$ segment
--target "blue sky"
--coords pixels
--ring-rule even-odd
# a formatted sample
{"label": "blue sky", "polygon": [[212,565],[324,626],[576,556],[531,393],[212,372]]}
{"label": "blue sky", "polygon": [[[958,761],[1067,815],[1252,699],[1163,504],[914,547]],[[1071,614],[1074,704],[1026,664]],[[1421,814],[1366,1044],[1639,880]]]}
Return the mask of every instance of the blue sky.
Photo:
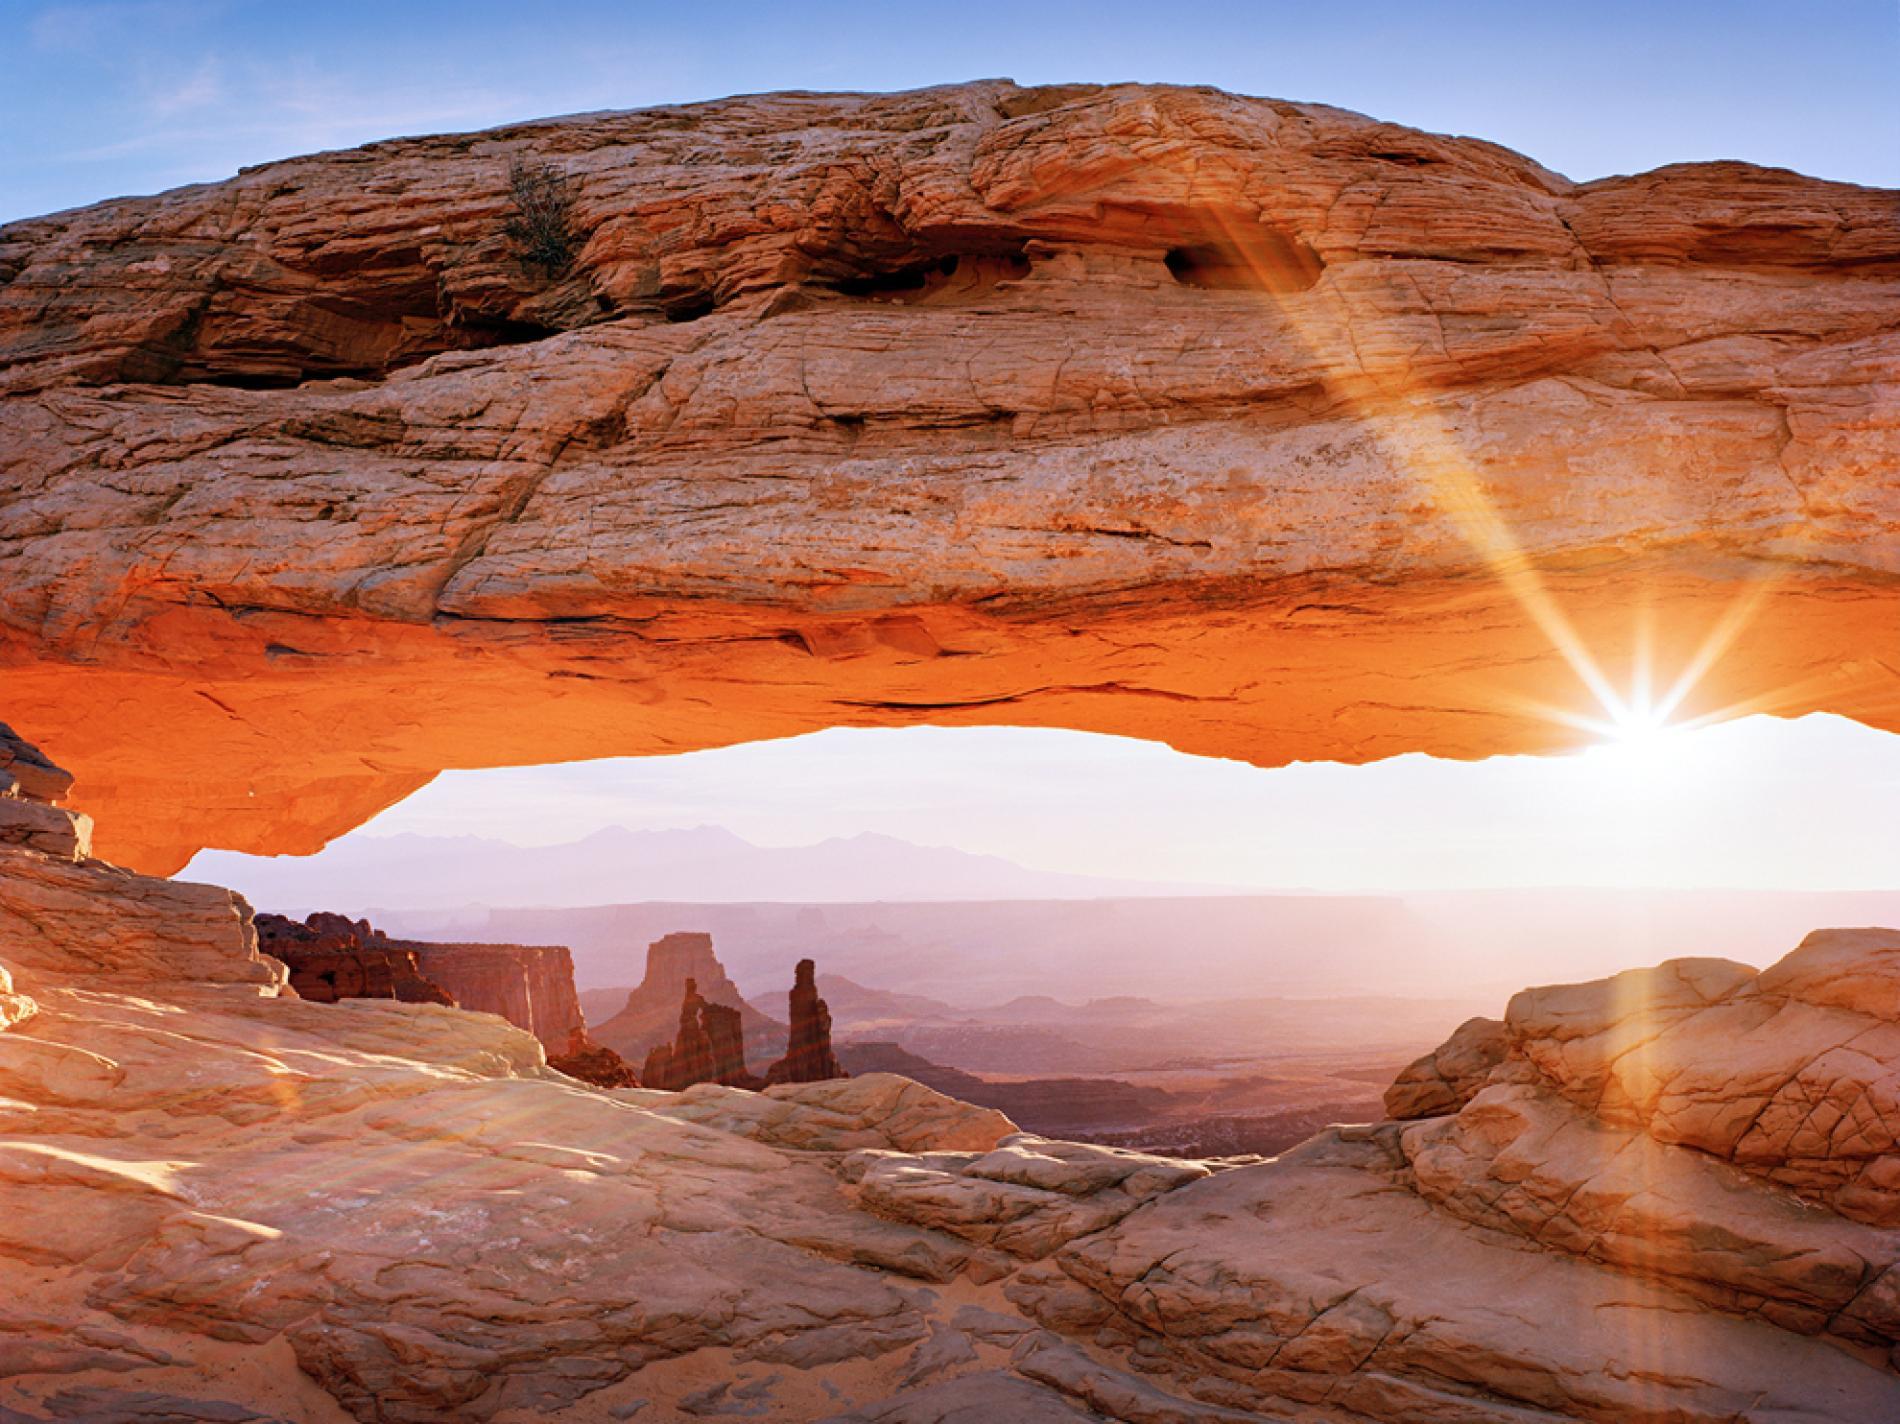
{"label": "blue sky", "polygon": [[1340,105],[1434,130],[1475,134],[1507,144],[1583,179],[1686,159],[1738,157],[1862,183],[1900,187],[1900,7],[1895,1],[1551,4],[1361,0],[1353,5],[1205,0],[1191,6],[968,0],[952,5],[517,0],[334,0],[308,5],[252,0],[0,0],[0,220],[226,176],[241,165],[398,134],[472,128],[551,114],[685,101],[778,88],[895,89],[999,74],[1027,82],[1134,79],[1191,83]]}

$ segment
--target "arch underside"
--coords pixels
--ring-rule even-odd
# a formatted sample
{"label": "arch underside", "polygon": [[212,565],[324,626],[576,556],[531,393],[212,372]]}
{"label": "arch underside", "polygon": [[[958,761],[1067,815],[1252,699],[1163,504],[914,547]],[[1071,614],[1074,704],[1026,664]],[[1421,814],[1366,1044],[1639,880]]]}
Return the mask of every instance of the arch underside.
{"label": "arch underside", "polygon": [[[76,775],[104,857],[162,873],[202,846],[304,853],[449,768],[672,752],[841,725],[1025,723],[1118,733],[1253,762],[1551,751],[1589,739],[1647,677],[1683,718],[1827,710],[1899,730],[1900,208],[1894,195],[1724,163],[1577,186],[1505,151],[1313,107],[1149,87],[1023,90],[1001,83],[878,98],[783,96],[387,145],[271,165],[222,183],[0,229],[0,713]],[[577,263],[554,275],[512,257],[505,238],[507,163],[520,153],[562,165],[576,191]]]}

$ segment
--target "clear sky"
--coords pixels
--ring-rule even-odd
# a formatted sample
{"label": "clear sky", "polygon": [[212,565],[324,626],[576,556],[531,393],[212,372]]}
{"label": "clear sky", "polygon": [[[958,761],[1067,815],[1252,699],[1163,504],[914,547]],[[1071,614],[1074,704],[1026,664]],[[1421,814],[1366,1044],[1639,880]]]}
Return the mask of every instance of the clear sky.
{"label": "clear sky", "polygon": [[322,0],[0,0],[0,220],[226,176],[242,165],[399,134],[473,128],[551,114],[686,101],[779,88],[898,89],[993,75],[1025,82],[1139,80],[1210,84],[1241,92],[1326,102],[1430,129],[1479,135],[1510,145],[1575,178],[1589,178],[1687,159],[1737,157],[1857,182],[1900,187],[1900,6],[1891,0],[1526,3],[1522,0],[1358,0],[1353,5],[1213,0],[1185,6],[1106,0],[960,0],[955,5],[709,0]]}
{"label": "clear sky", "polygon": [[[1352,5],[1209,0],[1190,6],[966,0],[954,5],[605,0],[325,0],[0,0],[0,220],[227,175],[241,165],[400,134],[471,128],[551,114],[694,100],[777,88],[896,89],[973,78],[1175,81],[1334,104],[1423,127],[1496,139],[1578,179],[1692,159],[1739,157],[1848,181],[1900,187],[1900,7],[1893,1],[1555,4],[1362,0]],[[1146,878],[1329,888],[1609,883],[1869,888],[1900,885],[1900,740],[1832,719],[1753,721],[1689,735],[1660,756],[1623,747],[1577,757],[1455,765],[1412,756],[1366,768],[1300,767],[1271,772],[1178,756],[1164,748],[1043,730],[844,732],[667,760],[448,775],[367,829],[480,833],[549,843],[616,822],[645,828],[716,821],[764,843],[800,843],[866,829],[1009,855],[1031,865]]]}

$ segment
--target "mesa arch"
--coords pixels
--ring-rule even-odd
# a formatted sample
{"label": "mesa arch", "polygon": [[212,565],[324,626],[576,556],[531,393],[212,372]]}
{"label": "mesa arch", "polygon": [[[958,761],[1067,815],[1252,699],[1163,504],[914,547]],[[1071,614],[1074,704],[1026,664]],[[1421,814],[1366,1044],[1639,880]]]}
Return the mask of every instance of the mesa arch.
{"label": "mesa arch", "polygon": [[[76,774],[104,858],[162,874],[201,847],[310,851],[446,768],[676,751],[833,725],[1010,722],[1123,733],[1258,762],[1557,749],[1648,661],[1659,684],[1693,675],[1681,715],[1829,710],[1900,731],[1900,195],[1723,162],[1577,185],[1493,144],[1434,136],[1323,107],[1141,85],[1027,89],[1000,80],[892,96],[777,95],[387,143],[264,166],[226,181],[0,228],[0,714]],[[505,235],[511,160],[566,173],[580,255],[564,274],[520,262]]]}

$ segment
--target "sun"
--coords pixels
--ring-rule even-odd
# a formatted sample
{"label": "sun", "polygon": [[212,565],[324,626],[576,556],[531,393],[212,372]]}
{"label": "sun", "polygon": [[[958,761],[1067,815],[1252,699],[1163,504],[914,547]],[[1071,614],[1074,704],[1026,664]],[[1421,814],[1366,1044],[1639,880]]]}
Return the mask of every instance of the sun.
{"label": "sun", "polygon": [[1628,777],[1648,778],[1666,769],[1681,751],[1689,730],[1685,725],[1671,722],[1667,708],[1638,704],[1619,708],[1609,720],[1600,726],[1600,740],[1583,753],[1591,762],[1605,771]]}

